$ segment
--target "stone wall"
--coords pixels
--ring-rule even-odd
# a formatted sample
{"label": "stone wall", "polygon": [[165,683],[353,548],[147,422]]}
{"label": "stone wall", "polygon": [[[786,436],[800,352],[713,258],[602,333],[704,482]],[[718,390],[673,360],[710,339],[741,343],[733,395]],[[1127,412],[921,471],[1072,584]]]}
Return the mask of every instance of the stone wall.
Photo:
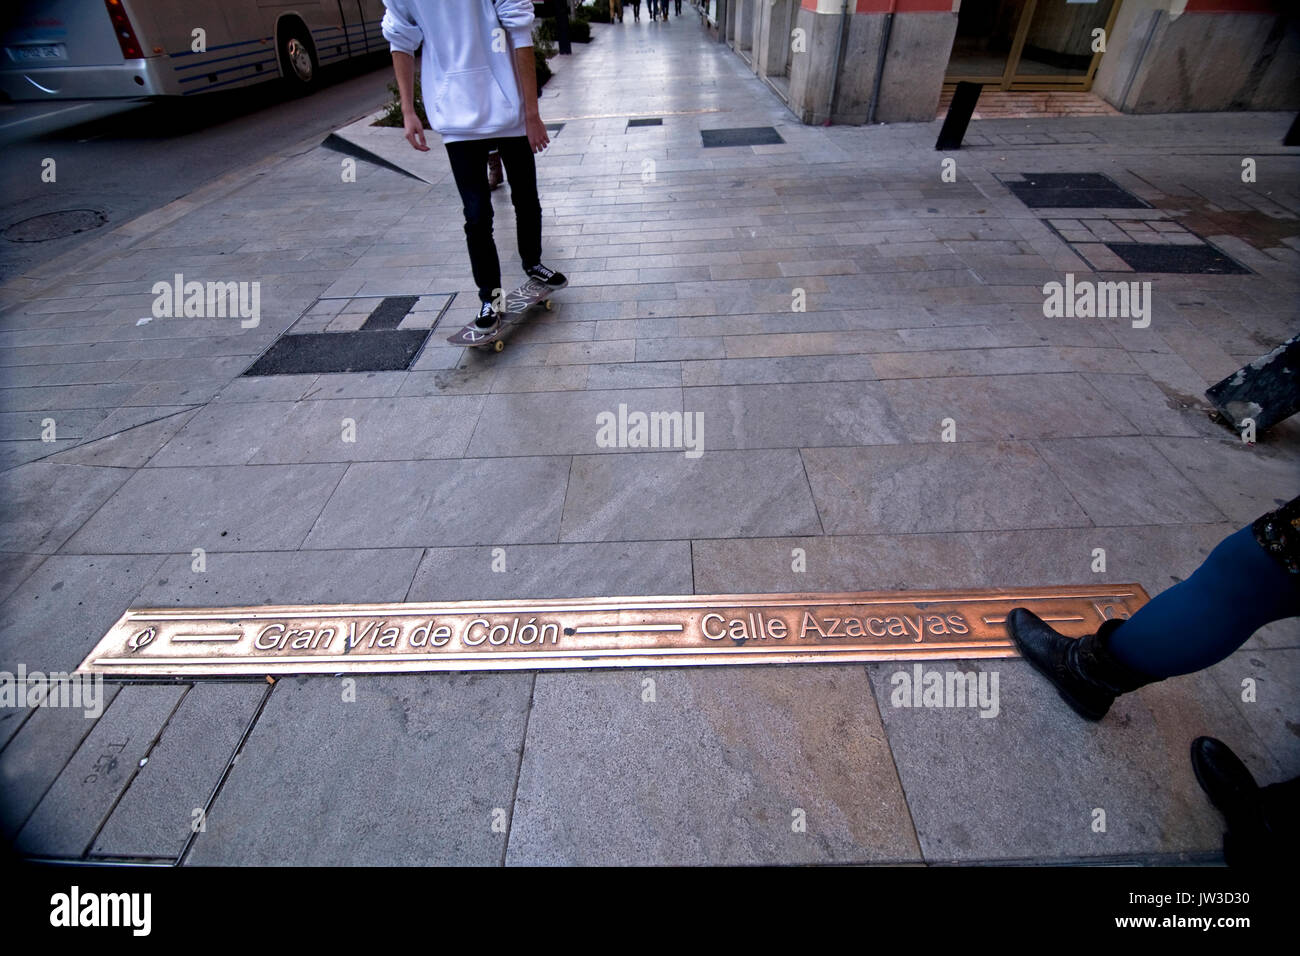
{"label": "stone wall", "polygon": [[[742,53],[757,76],[777,78],[771,85],[778,96],[788,88],[787,105],[803,124],[868,122],[884,31],[889,23],[887,49],[874,122],[930,121],[935,115],[956,29],[958,0],[851,0],[848,28],[842,35],[842,0],[729,0],[726,21],[728,44]],[[1093,91],[1120,110],[1135,113],[1228,110],[1300,110],[1300,18],[1270,0],[1123,0],[1094,80]],[[844,44],[838,87],[831,107],[837,46]],[[803,31],[804,53],[792,49],[791,30]]]}

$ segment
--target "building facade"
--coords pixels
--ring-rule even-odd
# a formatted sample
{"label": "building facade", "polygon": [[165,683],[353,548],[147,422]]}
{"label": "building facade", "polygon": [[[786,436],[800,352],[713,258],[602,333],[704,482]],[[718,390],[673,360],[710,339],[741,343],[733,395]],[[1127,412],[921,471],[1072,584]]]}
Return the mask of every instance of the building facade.
{"label": "building facade", "polygon": [[925,121],[934,118],[943,87],[963,80],[984,83],[986,89],[1091,91],[1121,111],[1136,113],[1229,110],[1294,110],[1300,107],[1300,29],[1294,0],[703,0],[700,7],[717,39],[730,45],[805,124]]}

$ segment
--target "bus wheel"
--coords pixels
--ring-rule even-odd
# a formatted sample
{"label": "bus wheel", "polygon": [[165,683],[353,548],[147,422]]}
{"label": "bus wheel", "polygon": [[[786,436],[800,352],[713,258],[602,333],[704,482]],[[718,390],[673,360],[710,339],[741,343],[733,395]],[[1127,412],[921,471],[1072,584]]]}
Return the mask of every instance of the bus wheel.
{"label": "bus wheel", "polygon": [[307,30],[300,24],[292,24],[285,28],[280,40],[280,56],[283,74],[290,88],[300,91],[305,91],[312,87],[316,79],[317,69],[314,53]]}

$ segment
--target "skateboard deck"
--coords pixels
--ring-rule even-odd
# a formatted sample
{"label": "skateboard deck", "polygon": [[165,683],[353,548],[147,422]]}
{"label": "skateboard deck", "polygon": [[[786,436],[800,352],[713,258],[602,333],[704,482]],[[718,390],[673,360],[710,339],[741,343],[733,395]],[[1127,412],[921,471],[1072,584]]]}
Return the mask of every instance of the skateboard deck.
{"label": "skateboard deck", "polygon": [[555,307],[551,296],[559,289],[530,278],[525,284],[506,294],[502,313],[496,331],[487,334],[477,328],[476,322],[471,322],[447,339],[448,343],[486,350],[501,351],[505,345],[505,337],[519,325],[535,306],[541,304],[549,311]]}

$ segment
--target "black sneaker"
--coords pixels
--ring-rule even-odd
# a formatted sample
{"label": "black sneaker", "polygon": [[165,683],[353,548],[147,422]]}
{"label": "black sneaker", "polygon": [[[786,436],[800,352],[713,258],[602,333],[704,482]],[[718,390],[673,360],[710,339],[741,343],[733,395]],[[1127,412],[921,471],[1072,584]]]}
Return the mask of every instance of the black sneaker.
{"label": "black sneaker", "polygon": [[552,289],[561,289],[567,285],[567,278],[564,274],[552,270],[539,263],[539,264],[525,270],[527,276],[531,279],[544,283]]}
{"label": "black sneaker", "polygon": [[491,302],[488,302],[482,302],[479,315],[475,323],[476,330],[486,333],[495,332],[499,324],[499,317]]}

